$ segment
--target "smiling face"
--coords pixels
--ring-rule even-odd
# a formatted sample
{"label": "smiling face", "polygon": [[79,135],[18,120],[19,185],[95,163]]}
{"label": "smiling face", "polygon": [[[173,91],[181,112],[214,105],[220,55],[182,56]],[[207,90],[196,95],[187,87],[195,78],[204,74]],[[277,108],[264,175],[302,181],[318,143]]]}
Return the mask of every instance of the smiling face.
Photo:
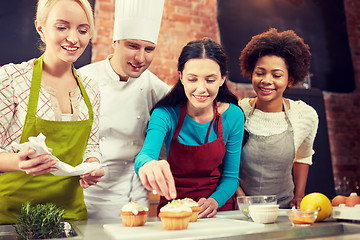
{"label": "smiling face", "polygon": [[214,61],[210,59],[206,58],[200,59],[191,59],[185,63],[183,71],[180,75],[180,79],[184,87],[185,93],[188,99],[188,110],[203,110],[208,108],[212,110],[213,103],[218,93],[220,87],[224,83],[226,76],[222,77],[221,74],[219,65]]}
{"label": "smiling face", "polygon": [[130,39],[125,39],[114,42],[114,54],[110,61],[112,66],[115,71],[122,79],[127,80],[128,77],[134,78],[138,78],[150,65],[153,59],[156,46],[155,44],[147,41],[142,40]]}
{"label": "smiling face", "polygon": [[282,107],[282,100],[283,94],[287,87],[292,85],[292,81],[289,81],[288,69],[285,62],[283,58],[276,56],[273,55],[269,56],[264,56],[258,59],[252,74],[252,82],[253,88],[257,95],[257,106],[271,103],[272,104],[276,103],[278,105],[280,104]]}
{"label": "smiling face", "polygon": [[45,57],[48,62],[53,61],[53,62],[62,61],[68,63],[74,63],[81,55],[89,42],[90,36],[89,32],[90,26],[87,16],[83,8],[75,0],[59,0],[51,8],[46,19],[45,23],[35,21],[36,28],[46,46]]}

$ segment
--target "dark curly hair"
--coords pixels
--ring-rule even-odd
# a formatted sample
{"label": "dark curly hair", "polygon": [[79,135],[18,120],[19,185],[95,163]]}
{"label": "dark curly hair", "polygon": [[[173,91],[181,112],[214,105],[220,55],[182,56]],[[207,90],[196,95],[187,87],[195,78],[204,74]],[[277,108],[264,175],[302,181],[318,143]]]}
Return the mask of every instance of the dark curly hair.
{"label": "dark curly hair", "polygon": [[310,66],[311,54],[309,50],[309,46],[305,44],[303,39],[298,36],[293,30],[279,32],[274,28],[270,28],[269,30],[261,34],[254,36],[242,51],[240,57],[239,56],[241,70],[243,76],[251,76],[254,70],[256,64],[259,58],[265,56],[274,55],[283,58],[288,69],[289,77],[292,77],[294,81],[293,84],[296,84],[304,80],[308,73]]}

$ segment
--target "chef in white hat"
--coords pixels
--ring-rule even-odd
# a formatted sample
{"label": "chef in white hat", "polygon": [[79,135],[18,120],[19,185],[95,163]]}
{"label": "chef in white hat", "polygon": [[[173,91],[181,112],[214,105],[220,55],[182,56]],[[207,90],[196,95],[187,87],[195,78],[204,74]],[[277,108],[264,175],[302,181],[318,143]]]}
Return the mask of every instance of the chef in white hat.
{"label": "chef in white hat", "polygon": [[99,85],[101,97],[100,116],[100,150],[102,154],[105,175],[100,183],[85,190],[84,194],[89,218],[104,219],[121,218],[120,214],[122,206],[131,201],[136,201],[143,205],[148,207],[148,192],[142,185],[134,170],[134,159],[141,149],[144,142],[146,129],[150,116],[150,111],[157,102],[168,93],[171,88],[147,69],[152,62],[159,32],[164,4],[164,0],[115,0],[115,18],[113,40],[114,53],[105,60],[87,65],[81,68],[80,72],[95,79]]}

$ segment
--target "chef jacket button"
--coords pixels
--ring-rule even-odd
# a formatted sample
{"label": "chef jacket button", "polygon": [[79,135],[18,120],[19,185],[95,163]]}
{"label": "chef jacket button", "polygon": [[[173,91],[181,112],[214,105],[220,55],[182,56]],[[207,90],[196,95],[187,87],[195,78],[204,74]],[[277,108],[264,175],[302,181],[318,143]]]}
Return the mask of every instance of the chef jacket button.
{"label": "chef jacket button", "polygon": [[137,116],[138,121],[141,117],[142,116]]}
{"label": "chef jacket button", "polygon": [[101,141],[104,141],[105,139],[105,137],[101,137]]}
{"label": "chef jacket button", "polygon": [[140,88],[140,91],[143,91],[143,88]]}

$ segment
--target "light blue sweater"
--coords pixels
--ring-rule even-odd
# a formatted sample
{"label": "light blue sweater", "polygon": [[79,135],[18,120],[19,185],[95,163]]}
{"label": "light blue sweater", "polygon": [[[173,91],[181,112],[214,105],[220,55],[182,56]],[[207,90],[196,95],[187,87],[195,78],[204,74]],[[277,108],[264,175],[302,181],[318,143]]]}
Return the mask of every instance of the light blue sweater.
{"label": "light blue sweater", "polygon": [[[244,122],[245,118],[241,109],[234,104],[230,104],[230,107],[222,114],[223,132],[224,141],[226,148],[226,153],[224,159],[224,166],[223,171],[219,185],[214,193],[210,197],[214,198],[219,203],[219,208],[224,205],[227,200],[234,194],[239,184],[239,172],[241,152],[242,143],[244,131]],[[147,131],[147,135],[142,149],[135,160],[135,170],[137,174],[140,167],[149,161],[158,159],[163,142],[165,141],[167,154],[168,156],[171,140],[178,122],[181,107],[179,105],[175,107],[167,106],[163,106],[156,109],[152,113]],[[199,123],[193,120],[190,116],[186,114],[178,139],[180,143],[195,146],[205,144],[207,132],[211,122],[203,123]],[[215,130],[216,124],[213,124],[209,138],[209,143],[217,139],[217,135]]]}

